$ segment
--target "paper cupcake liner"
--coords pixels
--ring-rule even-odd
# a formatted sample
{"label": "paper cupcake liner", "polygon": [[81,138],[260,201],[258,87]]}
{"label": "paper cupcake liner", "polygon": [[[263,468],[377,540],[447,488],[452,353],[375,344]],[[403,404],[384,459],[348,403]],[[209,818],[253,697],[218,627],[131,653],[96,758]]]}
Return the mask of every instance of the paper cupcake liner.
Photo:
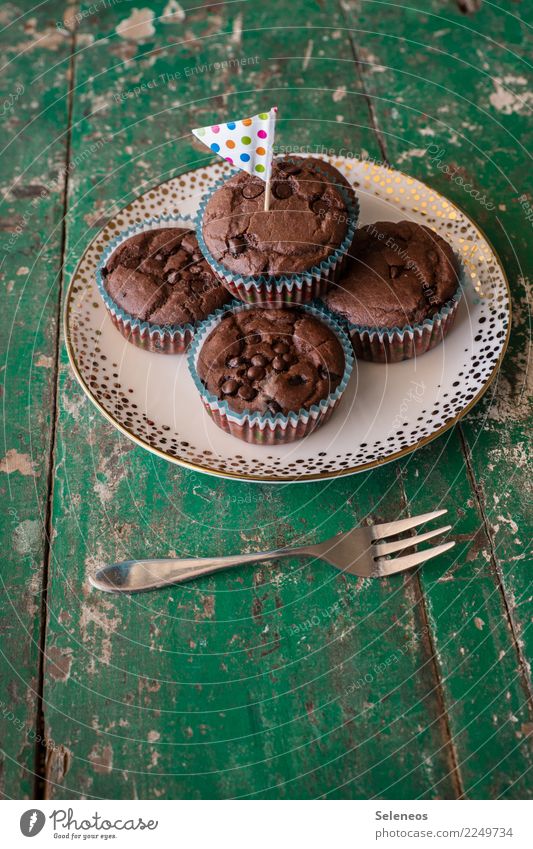
{"label": "paper cupcake liner", "polygon": [[187,323],[180,325],[160,325],[147,321],[143,321],[130,315],[118,306],[106,290],[102,270],[117,247],[129,238],[142,232],[167,227],[182,227],[195,230],[194,220],[184,215],[165,215],[158,217],[150,218],[133,225],[122,231],[118,235],[107,247],[101,257],[96,272],[96,279],[99,292],[114,324],[128,341],[148,351],[166,354],[180,354],[185,352],[193,339],[195,330],[200,323],[193,324]]}
{"label": "paper cupcake liner", "polygon": [[320,306],[344,326],[351,337],[354,351],[359,359],[381,363],[393,363],[420,356],[438,345],[450,331],[455,321],[465,279],[465,272],[462,260],[455,254],[459,270],[459,283],[456,293],[439,311],[419,324],[407,325],[402,328],[380,328],[364,326],[351,323],[319,301]]}
{"label": "paper cupcake liner", "polygon": [[[275,308],[285,305],[302,305],[308,303],[325,294],[330,284],[338,279],[343,269],[359,218],[359,202],[355,194],[351,197],[349,192],[342,186],[336,185],[337,190],[342,194],[348,211],[347,231],[343,240],[337,249],[318,265],[300,273],[275,275],[265,274],[250,276],[235,273],[216,260],[208,249],[203,236],[203,219],[206,206],[213,194],[226,182],[228,178],[221,178],[204,196],[199,208],[197,218],[197,238],[200,249],[213,271],[231,293],[244,302],[258,306]],[[328,174],[322,174],[328,180]]]}
{"label": "paper cupcake liner", "polygon": [[286,415],[279,413],[238,412],[231,410],[227,402],[208,392],[199,377],[197,370],[197,363],[200,351],[208,335],[228,312],[239,312],[250,309],[252,305],[235,302],[218,310],[199,327],[188,353],[189,370],[207,413],[220,428],[233,436],[250,443],[264,445],[275,445],[289,443],[308,435],[326,422],[330,417],[346,388],[352,371],[354,359],[350,340],[339,324],[321,308],[314,306],[301,306],[300,309],[320,319],[333,331],[341,343],[345,359],[345,367],[342,379],[338,387],[318,404]]}

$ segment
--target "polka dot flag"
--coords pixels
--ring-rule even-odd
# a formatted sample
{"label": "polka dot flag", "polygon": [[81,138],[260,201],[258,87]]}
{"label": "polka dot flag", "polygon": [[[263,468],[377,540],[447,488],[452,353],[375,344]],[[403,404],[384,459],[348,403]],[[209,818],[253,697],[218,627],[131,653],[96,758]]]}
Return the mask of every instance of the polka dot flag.
{"label": "polka dot flag", "polygon": [[269,112],[260,113],[252,117],[226,123],[216,124],[191,130],[193,134],[212,151],[223,158],[233,166],[252,174],[267,182],[270,178],[275,132],[275,122],[277,107],[272,107]]}

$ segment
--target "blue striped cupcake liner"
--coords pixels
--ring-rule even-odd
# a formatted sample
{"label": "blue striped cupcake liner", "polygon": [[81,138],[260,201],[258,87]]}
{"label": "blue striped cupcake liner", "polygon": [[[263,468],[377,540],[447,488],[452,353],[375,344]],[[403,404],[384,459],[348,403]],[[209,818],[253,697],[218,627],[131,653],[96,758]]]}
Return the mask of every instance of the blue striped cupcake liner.
{"label": "blue striped cupcake liner", "polygon": [[298,309],[311,315],[323,322],[334,332],[342,346],[345,360],[345,367],[341,381],[335,390],[317,404],[286,414],[281,413],[237,412],[231,409],[228,402],[209,392],[200,379],[197,369],[198,358],[202,347],[208,336],[227,314],[253,309],[254,305],[235,301],[216,312],[200,325],[188,353],[189,370],[207,413],[220,428],[230,434],[249,443],[269,445],[284,444],[304,437],[315,430],[327,421],[336,407],[348,384],[352,372],[354,361],[352,346],[349,338],[339,323],[324,309],[315,305],[299,305]]}
{"label": "blue striped cupcake liner", "polygon": [[[341,194],[348,210],[347,221],[347,231],[339,247],[318,265],[312,267],[304,272],[278,275],[264,274],[255,276],[243,275],[233,272],[213,257],[204,240],[202,224],[206,206],[214,193],[226,183],[228,178],[222,178],[203,196],[197,215],[197,237],[200,249],[214,272],[234,296],[247,303],[275,308],[285,305],[300,305],[311,302],[325,293],[331,283],[339,277],[352,242],[359,218],[359,201],[354,192],[350,193],[344,186],[336,184],[336,188]],[[329,183],[332,178],[324,172],[320,172],[320,167],[315,167]],[[286,158],[296,164],[302,160]],[[231,176],[239,172],[235,170]]]}
{"label": "blue striped cupcake liner", "polygon": [[185,215],[165,215],[145,219],[141,222],[131,225],[119,233],[106,248],[101,257],[96,270],[96,279],[98,290],[114,324],[126,339],[141,348],[157,353],[174,354],[184,353],[192,341],[195,330],[200,322],[175,325],[161,325],[135,318],[119,307],[106,290],[102,271],[113,253],[124,241],[140,233],[167,227],[183,227],[195,232],[195,220]]}
{"label": "blue striped cupcake liner", "polygon": [[440,310],[420,323],[401,327],[387,328],[359,325],[351,322],[339,313],[332,310],[319,299],[318,303],[326,312],[340,323],[351,337],[354,350],[357,357],[369,361],[383,363],[394,363],[419,356],[437,346],[449,332],[453,326],[462,296],[466,278],[465,268],[462,259],[454,252],[458,268],[458,288],[452,298],[443,305]]}

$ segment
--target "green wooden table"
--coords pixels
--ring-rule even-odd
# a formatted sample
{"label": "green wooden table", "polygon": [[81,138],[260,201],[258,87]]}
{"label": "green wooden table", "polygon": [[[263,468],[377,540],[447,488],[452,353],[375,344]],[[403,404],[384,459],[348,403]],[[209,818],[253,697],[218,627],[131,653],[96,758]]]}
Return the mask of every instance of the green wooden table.
{"label": "green wooden table", "polygon": [[[437,0],[271,0],[267,3],[146,0],[138,4],[109,0],[85,4],[20,0],[0,7],[2,146],[2,399],[4,418],[0,456],[3,546],[1,611],[0,788],[5,797],[69,798],[515,798],[527,795],[530,748],[531,573],[528,569],[531,471],[528,467],[527,263],[531,258],[533,203],[528,177],[532,95],[528,90],[526,3]],[[266,486],[219,480],[173,466],[135,447],[99,415],[78,386],[67,363],[60,318],[67,282],[77,260],[102,223],[146,188],[210,160],[188,131],[217,117],[250,115],[275,103],[281,108],[277,142],[304,150],[371,157],[409,172],[445,193],[482,225],[505,264],[513,294],[514,327],[503,369],[482,401],[459,425],[435,442],[396,463],[351,478],[299,485]],[[87,571],[128,555],[202,555],[269,548],[296,540],[304,531],[317,541],[367,518],[378,520],[433,508],[447,506],[459,546],[419,572],[375,583],[342,578],[324,564],[308,569],[295,560],[236,571],[153,594],[129,597],[105,596],[89,589]]]}

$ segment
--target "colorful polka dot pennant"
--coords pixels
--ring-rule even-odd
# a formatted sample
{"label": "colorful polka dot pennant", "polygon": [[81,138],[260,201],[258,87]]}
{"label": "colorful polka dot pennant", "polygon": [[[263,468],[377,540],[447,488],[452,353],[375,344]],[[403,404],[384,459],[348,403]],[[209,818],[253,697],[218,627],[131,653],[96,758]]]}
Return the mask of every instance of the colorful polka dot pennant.
{"label": "colorful polka dot pennant", "polygon": [[217,124],[191,130],[193,134],[212,151],[223,158],[233,166],[252,174],[267,182],[270,178],[275,132],[275,123],[277,107],[272,107],[268,113],[264,112],[249,118],[229,122],[225,124]]}

